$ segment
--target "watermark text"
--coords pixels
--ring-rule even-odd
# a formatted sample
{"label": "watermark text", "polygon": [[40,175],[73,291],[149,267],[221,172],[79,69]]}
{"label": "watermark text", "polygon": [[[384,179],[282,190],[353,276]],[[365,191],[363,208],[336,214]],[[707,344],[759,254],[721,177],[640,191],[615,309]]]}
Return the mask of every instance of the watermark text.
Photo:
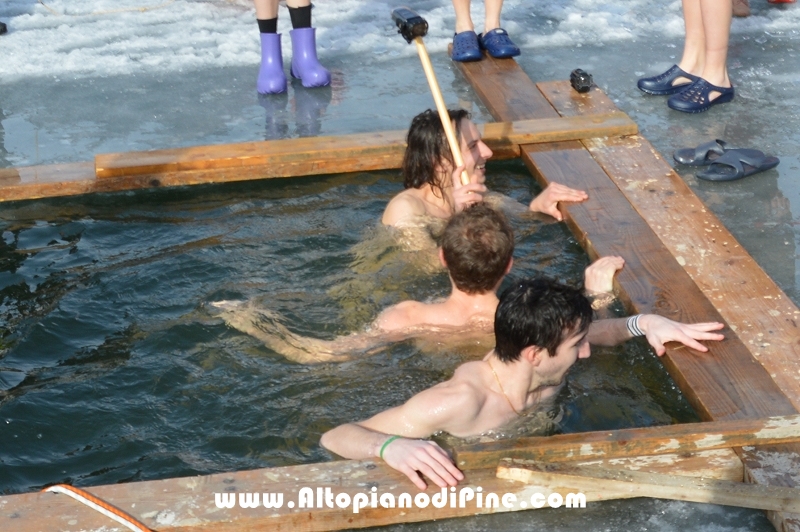
{"label": "watermark text", "polygon": [[236,492],[214,493],[216,508],[231,509],[237,506],[244,509],[253,508],[281,509],[285,504],[288,509],[315,509],[332,508],[345,509],[352,508],[352,512],[358,514],[363,508],[415,508],[422,509],[430,507],[439,509],[446,508],[490,508],[519,509],[551,507],[549,508],[586,508],[586,496],[582,493],[569,493],[563,496],[559,493],[553,492],[547,495],[538,492],[520,497],[513,493],[498,494],[491,492],[484,493],[482,487],[444,488],[431,496],[424,492],[409,494],[378,493],[377,487],[372,487],[370,491],[352,494],[345,492],[334,493],[330,487],[319,487],[315,490],[309,487],[299,489],[296,500],[286,500],[282,492]]}

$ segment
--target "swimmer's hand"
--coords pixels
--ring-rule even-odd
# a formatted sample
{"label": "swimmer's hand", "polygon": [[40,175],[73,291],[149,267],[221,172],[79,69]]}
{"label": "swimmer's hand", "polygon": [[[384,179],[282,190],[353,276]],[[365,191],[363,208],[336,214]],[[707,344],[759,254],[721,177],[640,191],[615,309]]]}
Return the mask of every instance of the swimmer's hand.
{"label": "swimmer's hand", "polygon": [[488,190],[486,186],[475,176],[471,176],[471,182],[465,186],[461,182],[461,174],[466,167],[462,165],[456,168],[452,174],[453,192],[455,212],[460,212],[470,205],[483,201],[483,196]]}
{"label": "swimmer's hand", "polygon": [[542,192],[532,200],[529,206],[529,210],[535,212],[539,212],[550,215],[560,222],[564,219],[558,208],[558,202],[582,202],[588,200],[588,194],[584,191],[573,189],[557,183],[551,182]]}
{"label": "swimmer's hand", "polygon": [[613,281],[615,273],[623,267],[625,262],[623,258],[618,256],[606,256],[598,259],[586,268],[584,274],[584,287],[588,293],[592,294],[613,293]]}
{"label": "swimmer's hand", "polygon": [[700,352],[707,352],[708,348],[701,344],[696,340],[704,340],[719,341],[725,339],[723,334],[708,332],[723,329],[724,324],[715,322],[688,324],[676,322],[655,314],[644,314],[639,319],[639,326],[645,334],[648,342],[655,350],[658,356],[662,356],[666,351],[664,344],[671,341],[676,341]]}
{"label": "swimmer's hand", "polygon": [[430,479],[438,486],[442,488],[455,485],[464,478],[463,474],[455,465],[447,452],[434,442],[426,440],[399,438],[392,441],[384,449],[383,458],[387,465],[405,474],[419,489],[423,491],[428,487],[420,475],[421,473]]}

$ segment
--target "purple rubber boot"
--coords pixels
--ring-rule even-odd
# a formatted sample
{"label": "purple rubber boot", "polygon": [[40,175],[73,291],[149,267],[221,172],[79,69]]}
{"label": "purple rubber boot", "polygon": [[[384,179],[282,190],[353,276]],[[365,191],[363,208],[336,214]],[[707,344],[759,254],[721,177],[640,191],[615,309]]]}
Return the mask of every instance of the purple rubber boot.
{"label": "purple rubber boot", "polygon": [[257,80],[257,91],[262,94],[273,94],[282,93],[287,90],[287,79],[283,70],[283,65],[280,39],[282,34],[268,33],[261,33],[261,54],[262,58]]}
{"label": "purple rubber boot", "polygon": [[330,84],[331,78],[329,71],[322,66],[318,61],[316,53],[315,28],[299,28],[290,31],[293,50],[293,54],[291,66],[291,76],[301,79],[303,86],[307,88],[326,86]]}

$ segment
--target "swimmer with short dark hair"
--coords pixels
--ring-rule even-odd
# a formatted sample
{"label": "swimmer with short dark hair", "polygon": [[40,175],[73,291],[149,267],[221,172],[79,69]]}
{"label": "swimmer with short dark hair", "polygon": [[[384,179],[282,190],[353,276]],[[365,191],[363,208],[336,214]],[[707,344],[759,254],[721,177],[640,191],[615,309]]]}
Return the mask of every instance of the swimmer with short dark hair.
{"label": "swimmer with short dark hair", "polygon": [[[475,436],[506,425],[553,394],[563,382],[569,369],[580,359],[590,357],[590,345],[616,345],[630,339],[634,334],[625,319],[593,321],[590,303],[579,290],[549,280],[539,279],[518,282],[501,294],[494,322],[496,345],[483,359],[461,364],[450,379],[416,394],[404,404],[379,413],[366,420],[339,426],[323,434],[320,445],[344,458],[357,459],[380,458],[393,468],[405,474],[421,491],[427,487],[422,474],[441,487],[454,486],[464,478],[447,453],[434,442],[427,440],[432,434],[443,431],[457,437]],[[659,355],[664,353],[663,342],[676,341],[703,353],[708,349],[696,340],[722,340],[723,336],[712,331],[722,328],[722,323],[681,324],[656,315],[642,315],[636,319],[639,328]]]}
{"label": "swimmer with short dark hair", "polygon": [[[246,304],[231,302],[218,302],[213,305],[224,310],[221,315],[228,325],[259,339],[268,347],[291,360],[302,363],[316,363],[348,360],[354,357],[372,354],[385,345],[403,340],[433,336],[439,341],[450,339],[458,341],[491,337],[498,300],[496,292],[513,265],[514,238],[512,228],[503,214],[481,202],[453,216],[445,228],[438,256],[450,275],[451,293],[444,300],[432,302],[404,301],[383,310],[366,331],[327,340],[299,336],[282,325],[275,313]],[[621,257],[604,257],[589,266],[584,274],[586,291],[610,293],[614,275],[625,264]]]}
{"label": "swimmer with short dark hair", "polygon": [[270,311],[230,302],[218,302],[213,305],[223,309],[221,316],[229,325],[260,339],[270,348],[292,360],[303,363],[342,361],[356,356],[371,353],[376,349],[390,343],[434,334],[440,339],[449,335],[468,333],[476,337],[491,335],[493,317],[498,301],[496,292],[513,263],[514,239],[513,230],[503,214],[484,204],[477,204],[449,219],[442,236],[442,246],[439,250],[439,260],[448,271],[451,283],[451,292],[445,299],[432,302],[404,301],[389,307],[381,312],[366,331],[343,336],[330,341],[299,336],[286,329]]}

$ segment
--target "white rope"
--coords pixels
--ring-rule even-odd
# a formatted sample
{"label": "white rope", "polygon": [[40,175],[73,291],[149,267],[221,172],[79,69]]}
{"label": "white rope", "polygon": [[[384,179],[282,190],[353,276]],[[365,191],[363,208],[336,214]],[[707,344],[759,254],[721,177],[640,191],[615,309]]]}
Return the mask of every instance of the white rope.
{"label": "white rope", "polygon": [[58,484],[44,489],[41,491],[50,492],[55,492],[65,494],[91,508],[112,519],[128,528],[134,532],[153,532],[137,521],[137,520],[98,498],[83,490],[63,484]]}

